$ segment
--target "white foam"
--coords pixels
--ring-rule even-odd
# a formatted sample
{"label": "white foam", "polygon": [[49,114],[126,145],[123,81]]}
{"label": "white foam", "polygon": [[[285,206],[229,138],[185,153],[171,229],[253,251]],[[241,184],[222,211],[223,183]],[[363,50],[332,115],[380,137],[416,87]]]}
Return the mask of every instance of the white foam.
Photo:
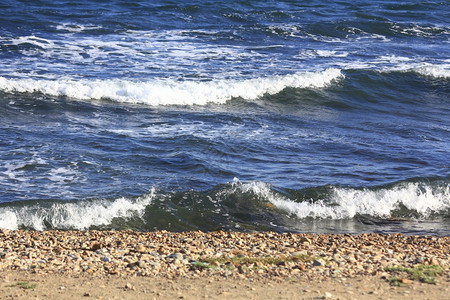
{"label": "white foam", "polygon": [[64,23],[59,25],[58,25],[55,27],[57,30],[70,32],[75,33],[77,33],[92,30],[102,29],[104,27],[100,26],[91,24],[84,24],[86,25],[71,23]]}
{"label": "white foam", "polygon": [[8,209],[0,209],[0,228],[9,229],[18,229],[18,225],[17,227],[18,222],[16,214],[12,211]]}
{"label": "white foam", "polygon": [[378,69],[383,72],[399,71],[408,72],[415,72],[420,74],[426,76],[437,78],[449,78],[450,74],[450,65],[447,60],[442,60],[438,62],[434,63],[426,62],[420,59],[415,59],[407,57],[401,56],[392,55],[390,56],[381,56],[376,59],[372,62],[368,62],[367,68],[373,68]]}
{"label": "white foam", "polygon": [[335,80],[344,77],[339,69],[328,69],[320,72],[307,72],[281,76],[276,76],[243,80],[218,80],[205,82],[189,81],[178,81],[170,79],[157,79],[145,82],[135,82],[117,79],[109,80],[51,80],[29,79],[12,79],[0,77],[0,90],[7,92],[38,92],[53,96],[65,96],[77,99],[108,99],[125,103],[138,103],[152,105],[204,105],[208,103],[224,103],[230,99],[239,97],[250,100],[258,98],[266,94],[275,94],[287,87],[300,88],[321,88],[329,85]]}
{"label": "white foam", "polygon": [[0,228],[13,229],[17,229],[23,226],[39,230],[44,230],[48,227],[44,223],[48,223],[52,228],[81,230],[90,228],[92,226],[99,226],[111,224],[114,218],[123,218],[128,219],[133,217],[142,218],[145,212],[146,207],[151,204],[155,194],[155,190],[153,188],[150,193],[135,200],[124,198],[120,198],[113,201],[103,200],[74,202],[66,203],[54,203],[49,207],[37,205],[21,207],[17,207],[0,208]]}
{"label": "white foam", "polygon": [[374,62],[378,63],[383,62],[394,64],[397,64],[407,62],[409,62],[413,60],[414,59],[402,56],[391,55],[389,56],[381,56]]}
{"label": "white foam", "polygon": [[447,63],[447,65],[425,65],[412,70],[416,72],[425,76],[428,76],[436,78],[450,78],[450,67]]}
{"label": "white foam", "polygon": [[295,58],[302,59],[307,59],[325,57],[346,58],[349,54],[350,53],[346,51],[326,50],[321,50],[319,49],[315,50],[309,49],[305,49],[307,50],[303,50],[299,51],[298,55],[295,56]]}
{"label": "white foam", "polygon": [[390,56],[380,56],[371,64],[375,65],[383,71],[398,71],[415,72],[420,74],[426,76],[437,78],[450,78],[450,65],[447,61],[443,60],[442,62],[435,64],[428,63],[420,60],[416,60],[411,58],[399,56],[392,55]]}
{"label": "white foam", "polygon": [[414,72],[425,76],[442,79],[448,79],[450,76],[450,64],[448,59],[444,59],[437,61],[434,63],[429,63],[422,60],[399,56],[391,55],[393,56],[381,56],[371,61],[356,60],[348,62],[349,61],[337,61],[333,64],[345,70],[353,69],[360,70],[373,70],[381,72]]}
{"label": "white foam", "polygon": [[434,189],[429,186],[414,183],[400,184],[390,189],[370,190],[365,189],[363,190],[348,188],[332,188],[330,199],[320,199],[313,202],[311,201],[296,202],[273,192],[268,184],[260,182],[241,183],[235,179],[233,185],[245,192],[251,191],[263,199],[270,202],[275,206],[298,218],[305,218],[309,217],[316,218],[344,219],[351,218],[358,214],[363,215],[368,215],[376,217],[388,217],[402,205],[408,209],[416,212],[422,217],[427,217],[433,213],[444,212],[450,208],[450,185],[443,186]]}
{"label": "white foam", "polygon": [[5,170],[0,174],[7,176],[5,177],[7,178],[18,181],[19,182],[24,182],[27,180],[24,178],[22,178],[24,171],[21,169],[27,165],[27,163],[21,162],[14,162],[16,163],[11,162],[7,162],[2,166]]}
{"label": "white foam", "polygon": [[[199,77],[203,74],[216,74],[230,76],[241,71],[236,71],[236,65],[231,65],[230,61],[234,63],[251,60],[265,61],[272,64],[273,56],[267,56],[263,59],[261,54],[249,50],[242,46],[201,43],[197,40],[195,33],[179,30],[157,31],[129,31],[92,37],[76,33],[99,28],[93,25],[61,24],[56,29],[64,31],[50,39],[45,39],[35,36],[4,37],[0,36],[0,43],[4,45],[21,45],[32,44],[39,47],[19,47],[18,53],[22,54],[20,59],[14,58],[3,61],[3,67],[0,71],[0,76],[4,74],[11,75],[21,78],[40,78],[51,79],[65,77],[69,78],[89,76],[101,77],[106,73],[129,79],[139,77],[157,74],[178,76],[182,74],[194,74]],[[211,65],[211,60],[219,63]]]}
{"label": "white foam", "polygon": [[60,167],[55,169],[50,170],[48,178],[50,180],[57,183],[62,184],[73,181],[79,176],[78,172],[75,171],[68,168],[64,168]]}
{"label": "white foam", "polygon": [[438,35],[448,35],[450,32],[450,27],[436,25],[434,26],[430,26],[415,24],[403,27],[395,24],[393,24],[392,27],[393,30],[399,33],[412,36],[423,37],[432,37]]}
{"label": "white foam", "polygon": [[318,56],[325,57],[346,57],[348,56],[348,52],[344,51],[338,52],[339,51],[321,50],[316,50]]}
{"label": "white foam", "polygon": [[25,36],[17,37],[17,38],[10,41],[12,45],[31,44],[39,47],[44,49],[50,47],[54,45],[53,41],[32,35],[30,36]]}

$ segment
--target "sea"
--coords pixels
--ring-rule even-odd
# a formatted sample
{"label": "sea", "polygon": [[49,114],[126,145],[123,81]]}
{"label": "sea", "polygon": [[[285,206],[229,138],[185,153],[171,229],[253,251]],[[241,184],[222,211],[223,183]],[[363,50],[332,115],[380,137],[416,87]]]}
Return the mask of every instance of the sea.
{"label": "sea", "polygon": [[289,0],[266,1],[182,0],[110,0],[0,0],[0,228],[36,230],[239,231],[245,232],[262,231],[317,233],[373,233],[448,236],[450,231],[450,7],[449,1]]}

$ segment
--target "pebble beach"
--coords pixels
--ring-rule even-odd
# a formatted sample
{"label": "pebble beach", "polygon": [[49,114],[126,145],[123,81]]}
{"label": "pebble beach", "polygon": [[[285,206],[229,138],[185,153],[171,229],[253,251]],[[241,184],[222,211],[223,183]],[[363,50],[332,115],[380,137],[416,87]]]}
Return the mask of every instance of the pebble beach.
{"label": "pebble beach", "polygon": [[[248,233],[230,232],[183,232],[179,233],[162,231],[154,232],[119,231],[46,231],[2,230],[0,234],[0,273],[8,285],[8,276],[16,278],[18,273],[33,279],[55,275],[59,278],[89,278],[93,280],[123,280],[121,287],[137,292],[133,281],[146,280],[165,282],[188,280],[195,282],[204,280],[244,282],[291,282],[300,281],[318,283],[332,281],[337,284],[368,278],[389,287],[394,283],[401,287],[419,285],[426,289],[438,286],[444,292],[448,290],[450,275],[449,271],[450,263],[449,257],[450,249],[449,237],[413,236],[376,234],[344,235],[328,234],[324,235],[263,232]],[[412,278],[408,272],[401,272],[400,268],[438,268],[439,274],[429,282],[422,278]],[[318,296],[328,297],[331,293]],[[0,289],[0,293],[8,292]]]}

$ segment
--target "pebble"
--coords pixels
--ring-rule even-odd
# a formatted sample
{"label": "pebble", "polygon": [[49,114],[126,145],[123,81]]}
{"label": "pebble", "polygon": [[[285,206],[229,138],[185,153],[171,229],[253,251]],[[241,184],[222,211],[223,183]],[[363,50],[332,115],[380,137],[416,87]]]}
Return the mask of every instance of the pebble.
{"label": "pebble", "polygon": [[315,266],[324,266],[325,264],[325,263],[323,260],[319,259],[314,259],[312,265]]}
{"label": "pebble", "polygon": [[404,284],[410,284],[413,282],[409,279],[405,278],[401,278],[399,281]]}
{"label": "pebble", "polygon": [[103,244],[97,243],[93,243],[91,246],[90,250],[93,251],[95,251],[101,249],[102,245]]}
{"label": "pebble", "polygon": [[147,248],[146,250],[146,247],[141,244],[138,244],[135,249],[137,251],[135,252],[139,252],[143,253],[146,252]]}
{"label": "pebble", "polygon": [[307,244],[311,244],[311,239],[309,239],[309,238],[305,236],[300,238],[300,243]]}
{"label": "pebble", "polygon": [[[75,276],[85,273],[98,277],[120,276],[125,277],[142,276],[147,277],[162,276],[168,278],[225,276],[267,278],[271,277],[284,278],[303,276],[322,279],[331,277],[343,280],[361,275],[376,276],[380,278],[388,279],[394,275],[384,270],[386,266],[414,267],[418,264],[438,264],[446,270],[450,267],[449,257],[450,249],[450,237],[437,237],[433,239],[426,237],[416,236],[373,234],[350,235],[335,234],[316,235],[310,234],[282,234],[271,232],[242,233],[221,231],[204,233],[199,231],[178,233],[162,231],[153,232],[115,231],[50,231],[0,230],[0,270],[18,269],[38,273],[62,273]],[[25,245],[34,245],[29,248]]]}
{"label": "pebble", "polygon": [[127,282],[125,286],[125,289],[128,290],[135,290],[135,288],[131,283]]}

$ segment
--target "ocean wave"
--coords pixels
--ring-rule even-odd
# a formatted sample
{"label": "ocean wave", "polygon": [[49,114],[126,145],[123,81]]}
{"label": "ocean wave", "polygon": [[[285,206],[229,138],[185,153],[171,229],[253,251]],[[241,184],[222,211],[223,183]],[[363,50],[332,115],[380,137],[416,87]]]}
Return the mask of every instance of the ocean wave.
{"label": "ocean wave", "polygon": [[71,229],[80,230],[96,228],[116,229],[163,230],[203,230],[236,229],[265,230],[269,229],[298,230],[298,221],[316,220],[341,221],[357,220],[360,216],[384,220],[399,218],[418,220],[431,220],[437,216],[447,216],[450,211],[450,187],[448,183],[402,182],[390,186],[371,188],[346,188],[334,186],[312,188],[313,192],[305,190],[285,192],[274,189],[270,184],[256,181],[242,182],[237,178],[231,183],[217,186],[211,190],[205,191],[166,192],[152,188],[149,193],[137,198],[122,197],[115,199],[82,200],[73,202],[53,201],[2,203],[0,209],[0,228],[14,229],[29,228],[36,230],[61,229]]}
{"label": "ocean wave", "polygon": [[412,70],[422,75],[437,78],[443,78],[447,79],[450,78],[450,69],[448,65],[441,65],[443,66],[437,65],[423,65],[425,66],[418,67]]}
{"label": "ocean wave", "polygon": [[389,188],[373,189],[363,189],[332,187],[326,198],[320,199],[313,199],[301,201],[289,199],[288,197],[274,192],[269,184],[259,182],[241,183],[235,180],[234,184],[240,189],[245,192],[251,191],[259,196],[259,198],[270,202],[277,208],[285,211],[289,214],[301,219],[305,218],[334,219],[348,219],[353,218],[358,215],[368,215],[372,217],[388,218],[393,216],[395,212],[405,208],[409,211],[423,218],[427,218],[434,213],[444,213],[450,209],[450,185],[444,184],[434,188],[428,185],[421,183],[401,183]]}
{"label": "ocean wave", "polygon": [[379,69],[381,65],[381,70],[385,72],[399,71],[408,72],[412,72],[417,73],[421,75],[434,78],[445,79],[450,77],[450,64],[444,60],[439,63],[434,64],[428,63],[421,61],[416,61],[415,59],[406,57],[392,55],[390,56],[382,56],[378,57],[374,63]]}
{"label": "ocean wave", "polygon": [[344,76],[339,69],[330,68],[320,72],[308,72],[279,76],[241,80],[221,80],[200,82],[192,81],[182,81],[157,79],[145,82],[134,82],[127,80],[112,79],[108,80],[50,80],[28,79],[16,79],[0,77],[0,90],[11,93],[32,93],[37,92],[52,96],[64,96],[81,100],[96,99],[108,99],[123,103],[128,103],[154,105],[204,105],[208,103],[217,103],[222,104],[233,98],[243,98],[249,100],[257,99],[265,94],[277,94],[287,87],[298,88],[322,88],[328,86],[334,81]]}
{"label": "ocean wave", "polygon": [[146,208],[152,202],[155,192],[153,188],[149,193],[137,199],[119,198],[112,201],[103,199],[90,201],[68,202],[54,202],[49,205],[45,205],[37,204],[21,206],[12,206],[0,208],[0,228],[12,229],[16,229],[24,227],[39,230],[43,230],[51,228],[64,229],[75,229],[80,230],[87,229],[93,226],[110,225],[116,217],[125,219],[136,218],[142,218]]}
{"label": "ocean wave", "polygon": [[341,61],[336,61],[334,64],[344,71],[354,70],[365,71],[375,71],[383,73],[400,72],[410,72],[431,78],[442,79],[448,79],[450,76],[450,67],[449,60],[442,60],[432,63],[424,62],[423,59],[417,59],[401,56],[392,55],[388,56],[380,56],[373,60],[363,60]]}
{"label": "ocean wave", "polygon": [[398,33],[409,36],[424,37],[432,37],[440,35],[446,35],[450,34],[450,27],[436,25],[432,26],[430,25],[408,24],[391,24],[391,28],[394,33]]}

